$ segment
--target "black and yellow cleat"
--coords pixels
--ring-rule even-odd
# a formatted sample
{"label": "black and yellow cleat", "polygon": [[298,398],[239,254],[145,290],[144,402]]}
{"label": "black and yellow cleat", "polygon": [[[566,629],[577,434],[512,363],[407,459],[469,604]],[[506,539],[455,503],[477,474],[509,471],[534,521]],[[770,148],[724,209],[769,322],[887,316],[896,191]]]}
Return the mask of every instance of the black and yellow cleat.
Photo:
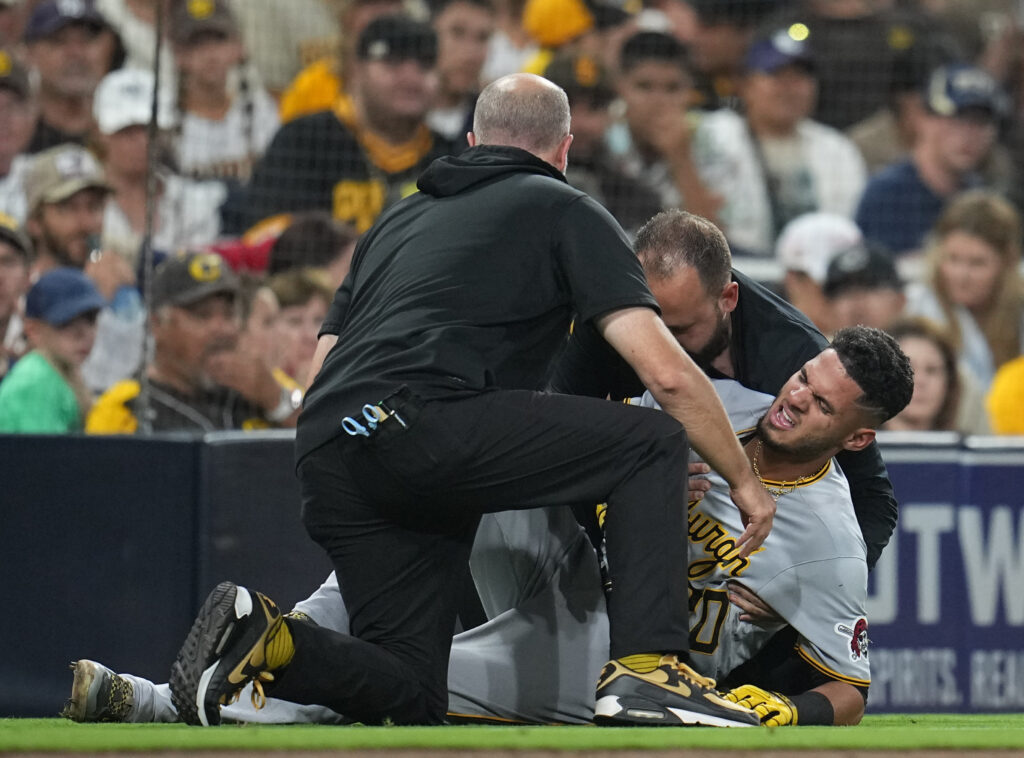
{"label": "black and yellow cleat", "polygon": [[714,680],[699,675],[674,655],[662,655],[655,668],[642,673],[624,664],[619,660],[613,660],[606,664],[597,685],[594,722],[599,725],[618,726],[636,725],[659,726],[683,726],[698,725],[722,727],[757,727],[760,723],[758,715],[749,709],[728,701],[716,690]]}
{"label": "black and yellow cleat", "polygon": [[116,674],[110,669],[94,661],[83,659],[72,663],[70,667],[74,674],[71,696],[60,713],[62,717],[78,722],[123,722],[128,720],[134,705],[134,687],[130,681]]}
{"label": "black and yellow cleat", "polygon": [[276,605],[267,596],[224,581],[211,592],[199,613],[172,667],[170,681],[172,699],[181,719],[189,724],[207,726],[220,724],[220,706],[234,701],[246,682],[253,681],[253,705],[259,709],[265,701],[262,684],[273,680],[272,671],[288,663],[294,652],[289,631]]}

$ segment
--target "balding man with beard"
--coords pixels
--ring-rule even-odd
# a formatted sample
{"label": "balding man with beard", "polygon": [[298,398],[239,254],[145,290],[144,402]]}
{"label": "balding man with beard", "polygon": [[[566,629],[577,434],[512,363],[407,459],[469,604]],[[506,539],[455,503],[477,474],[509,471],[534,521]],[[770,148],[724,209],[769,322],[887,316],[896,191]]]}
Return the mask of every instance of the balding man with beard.
{"label": "balding man with beard", "polygon": [[[386,211],[362,239],[322,328],[317,358],[323,362],[298,422],[296,455],[306,529],[332,558],[351,619],[351,637],[281,614],[273,602],[260,593],[224,581],[209,595],[172,668],[171,689],[178,714],[190,724],[218,725],[221,705],[251,680],[256,691],[294,702],[324,705],[364,723],[435,724],[445,719],[449,650],[473,540],[482,513],[576,503],[609,503],[606,526],[610,583],[610,654],[597,685],[595,721],[610,724],[753,726],[759,723],[753,712],[728,702],[689,667],[685,526],[687,448],[690,443],[724,477],[747,528],[735,543],[742,556],[756,549],[770,530],[775,505],[752,472],[712,386],[663,325],[637,259],[619,225],[593,200],[564,182],[570,141],[567,95],[545,79],[519,73],[495,81],[479,95],[467,152],[435,161],[418,181],[419,192]],[[578,323],[591,323],[633,367],[666,412],[539,392],[574,313]]]}

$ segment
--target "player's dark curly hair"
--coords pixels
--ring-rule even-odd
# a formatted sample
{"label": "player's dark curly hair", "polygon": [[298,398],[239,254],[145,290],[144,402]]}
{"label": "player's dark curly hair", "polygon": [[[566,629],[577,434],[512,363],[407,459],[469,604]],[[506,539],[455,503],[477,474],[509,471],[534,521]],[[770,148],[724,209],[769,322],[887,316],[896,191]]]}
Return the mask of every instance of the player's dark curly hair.
{"label": "player's dark curly hair", "polygon": [[863,326],[842,328],[835,335],[831,344],[847,373],[864,392],[857,402],[861,408],[873,416],[879,425],[897,414],[909,403],[913,392],[913,373],[909,360],[893,337],[880,329]]}

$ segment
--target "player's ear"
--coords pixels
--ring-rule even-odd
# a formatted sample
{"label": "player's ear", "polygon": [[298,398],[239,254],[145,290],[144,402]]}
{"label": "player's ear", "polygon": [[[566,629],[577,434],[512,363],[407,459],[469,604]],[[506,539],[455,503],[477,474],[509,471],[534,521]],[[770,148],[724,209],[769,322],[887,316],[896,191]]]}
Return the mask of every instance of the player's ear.
{"label": "player's ear", "polygon": [[843,450],[857,451],[862,450],[874,441],[876,434],[876,430],[866,427],[856,429],[847,436],[844,440],[842,446]]}
{"label": "player's ear", "polygon": [[466,135],[468,145],[471,147],[476,147],[477,143],[476,135],[471,131]]}

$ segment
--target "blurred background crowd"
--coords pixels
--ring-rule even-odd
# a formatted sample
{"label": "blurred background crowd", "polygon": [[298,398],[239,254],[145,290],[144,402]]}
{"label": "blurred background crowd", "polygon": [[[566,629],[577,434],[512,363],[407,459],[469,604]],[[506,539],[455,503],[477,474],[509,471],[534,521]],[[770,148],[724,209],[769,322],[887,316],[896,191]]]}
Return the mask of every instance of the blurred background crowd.
{"label": "blurred background crowd", "polygon": [[1024,0],[0,0],[0,432],[121,433],[261,428],[293,425],[324,315],[359,238],[383,210],[415,189],[416,176],[433,158],[465,150],[476,92],[494,78],[522,70],[547,76],[566,90],[572,108],[574,137],[566,179],[598,199],[631,234],[661,209],[679,208],[707,217],[724,229],[737,267],[795,304],[826,334],[856,322],[884,328],[897,337],[916,369],[914,398],[890,429],[1024,435],[1024,291],[1021,275],[1024,139]]}

